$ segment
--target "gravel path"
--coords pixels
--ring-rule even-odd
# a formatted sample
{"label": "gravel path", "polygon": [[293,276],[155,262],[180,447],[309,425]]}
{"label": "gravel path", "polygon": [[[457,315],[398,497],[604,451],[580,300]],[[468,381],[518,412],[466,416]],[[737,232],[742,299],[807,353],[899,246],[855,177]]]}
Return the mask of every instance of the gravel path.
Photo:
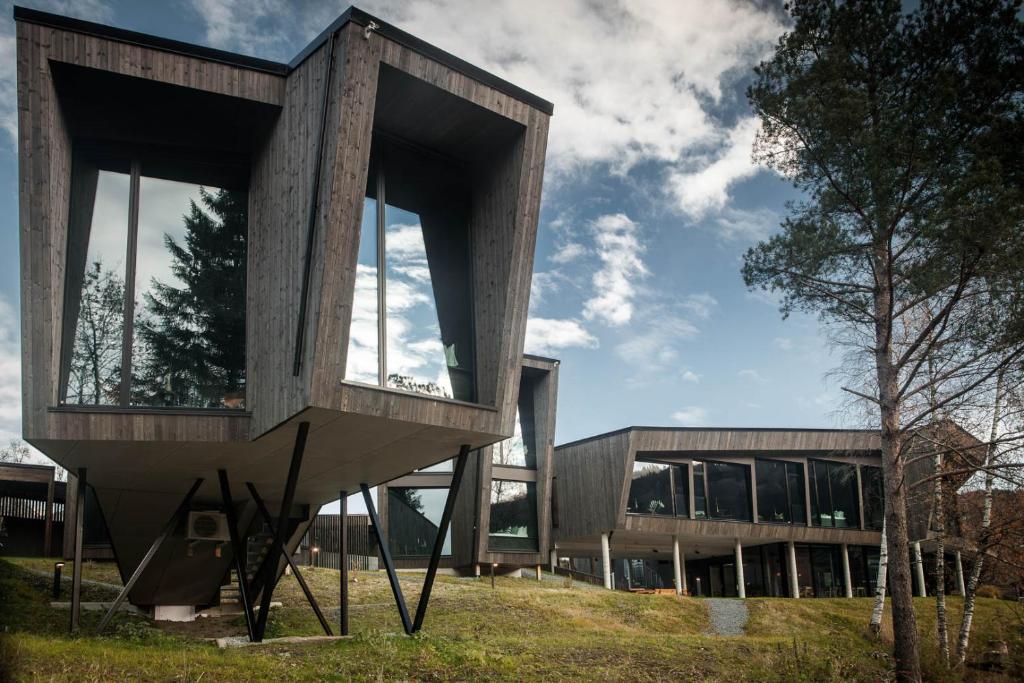
{"label": "gravel path", "polygon": [[736,636],[744,634],[744,628],[748,619],[748,612],[745,602],[739,599],[715,598],[706,598],[708,609],[711,635]]}

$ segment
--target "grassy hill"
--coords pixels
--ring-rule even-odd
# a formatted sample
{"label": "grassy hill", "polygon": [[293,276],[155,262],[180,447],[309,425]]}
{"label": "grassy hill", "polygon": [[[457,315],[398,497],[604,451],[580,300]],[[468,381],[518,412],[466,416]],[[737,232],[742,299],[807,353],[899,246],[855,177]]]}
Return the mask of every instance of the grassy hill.
{"label": "grassy hill", "polygon": [[[351,639],[330,642],[270,645],[222,651],[206,639],[245,632],[243,620],[233,617],[154,627],[144,619],[119,614],[106,636],[67,636],[68,611],[49,608],[51,560],[0,561],[0,680],[125,680],[192,681],[279,680],[579,680],[878,681],[890,677],[889,644],[867,636],[865,626],[872,602],[867,599],[810,600],[748,599],[750,616],[744,636],[724,637],[709,634],[706,601],[611,592],[577,584],[569,588],[561,578],[541,581],[500,577],[493,591],[489,581],[438,576],[423,632],[412,639],[403,635],[384,574],[358,571],[352,584]],[[971,649],[971,661],[979,660],[990,638],[1008,640],[1014,668],[998,676],[970,667],[960,672],[942,672],[935,663],[933,600],[918,601],[926,674],[930,680],[1018,680],[1024,671],[1024,611],[1016,604],[982,599]],[[274,597],[284,605],[272,612],[267,636],[322,634],[294,579],[286,576]],[[303,572],[322,606],[336,623],[339,573],[323,568]],[[111,565],[86,564],[82,576],[100,583],[120,583]],[[403,590],[413,610],[423,576],[402,575]],[[111,599],[117,589],[89,583],[84,600]],[[83,613],[83,634],[92,634],[100,613]],[[953,622],[959,624],[959,599],[950,599]]]}

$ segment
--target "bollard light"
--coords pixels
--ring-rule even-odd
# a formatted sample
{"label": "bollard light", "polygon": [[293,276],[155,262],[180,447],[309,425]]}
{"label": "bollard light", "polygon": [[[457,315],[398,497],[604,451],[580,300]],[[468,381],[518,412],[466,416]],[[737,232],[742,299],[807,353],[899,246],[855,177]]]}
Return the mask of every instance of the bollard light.
{"label": "bollard light", "polygon": [[318,566],[318,561],[319,547],[315,546],[311,548],[313,564],[314,567]]}
{"label": "bollard light", "polygon": [[496,588],[495,587],[495,568],[498,566],[497,563],[492,563],[491,566],[490,578],[491,578],[492,589]]}
{"label": "bollard light", "polygon": [[55,600],[59,600],[61,593],[61,579],[62,569],[65,563],[63,562],[56,562],[54,565],[53,588],[52,586],[53,598]]}

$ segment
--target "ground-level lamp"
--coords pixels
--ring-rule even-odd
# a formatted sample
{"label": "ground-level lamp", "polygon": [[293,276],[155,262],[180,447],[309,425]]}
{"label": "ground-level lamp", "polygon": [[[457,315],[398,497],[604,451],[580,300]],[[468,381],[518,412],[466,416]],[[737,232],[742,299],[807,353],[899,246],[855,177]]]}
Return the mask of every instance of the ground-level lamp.
{"label": "ground-level lamp", "polygon": [[318,566],[318,557],[320,550],[318,546],[315,546],[311,548],[312,559],[312,563],[314,567]]}
{"label": "ground-level lamp", "polygon": [[496,563],[492,563],[490,572],[491,584],[492,589],[496,588],[495,587],[495,568],[499,565]]}
{"label": "ground-level lamp", "polygon": [[62,570],[64,566],[65,562],[56,562],[54,565],[54,570],[52,591],[54,600],[59,600],[61,593],[61,578]]}

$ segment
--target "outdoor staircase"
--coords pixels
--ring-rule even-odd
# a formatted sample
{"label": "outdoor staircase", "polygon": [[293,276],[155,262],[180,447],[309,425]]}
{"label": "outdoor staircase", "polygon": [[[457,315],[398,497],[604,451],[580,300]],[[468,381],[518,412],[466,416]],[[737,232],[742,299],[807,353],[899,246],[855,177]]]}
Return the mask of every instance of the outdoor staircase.
{"label": "outdoor staircase", "polygon": [[225,584],[220,587],[219,600],[221,606],[226,607],[241,606],[241,599],[237,577],[237,573],[232,568],[229,573],[229,583]]}

